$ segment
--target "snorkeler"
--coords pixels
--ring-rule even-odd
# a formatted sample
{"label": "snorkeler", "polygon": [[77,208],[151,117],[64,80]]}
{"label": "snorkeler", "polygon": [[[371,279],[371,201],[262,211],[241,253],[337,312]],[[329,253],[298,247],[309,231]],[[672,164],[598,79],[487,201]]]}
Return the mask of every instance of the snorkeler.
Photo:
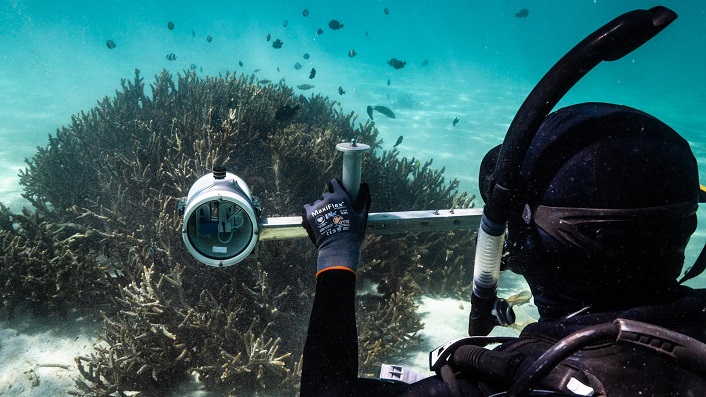
{"label": "snorkeler", "polygon": [[[579,77],[572,75],[570,84],[550,72],[540,84],[562,87],[549,100],[543,97],[548,90],[537,89],[538,97],[530,96],[514,119],[532,127],[526,139],[517,139],[512,124],[505,141],[523,144],[493,148],[484,158],[480,172],[480,191],[488,209],[489,200],[507,199],[502,208],[507,218],[507,254],[503,259],[503,267],[526,277],[541,317],[539,322],[526,327],[516,339],[475,336],[447,344],[432,353],[430,362],[437,375],[410,384],[392,383],[357,378],[357,341],[354,306],[356,273],[371,200],[368,186],[363,184],[353,202],[339,182],[333,179],[322,199],[303,208],[303,224],[318,251],[316,292],[304,352],[300,396],[587,396],[701,396],[706,388],[706,293],[680,284],[704,270],[702,264],[695,265],[678,282],[684,263],[684,250],[696,227],[696,211],[701,198],[697,163],[688,143],[674,130],[653,116],[626,106],[601,103],[586,103],[570,106],[547,115],[542,107],[552,108]],[[628,14],[632,27],[644,22],[660,30],[677,16],[661,6]],[[502,174],[509,163],[515,176],[508,179]],[[493,351],[482,347],[492,342],[502,342]],[[620,56],[607,56],[611,61],[630,51],[619,47]],[[590,36],[598,41],[603,35]]]}

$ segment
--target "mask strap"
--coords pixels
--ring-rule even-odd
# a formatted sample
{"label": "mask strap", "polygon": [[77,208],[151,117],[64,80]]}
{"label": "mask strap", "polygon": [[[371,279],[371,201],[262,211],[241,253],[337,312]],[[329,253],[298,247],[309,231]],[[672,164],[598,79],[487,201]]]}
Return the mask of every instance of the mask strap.
{"label": "mask strap", "polygon": [[683,284],[684,282],[693,278],[697,276],[703,272],[706,268],[706,244],[694,263],[685,273],[683,277],[679,280],[678,284]]}

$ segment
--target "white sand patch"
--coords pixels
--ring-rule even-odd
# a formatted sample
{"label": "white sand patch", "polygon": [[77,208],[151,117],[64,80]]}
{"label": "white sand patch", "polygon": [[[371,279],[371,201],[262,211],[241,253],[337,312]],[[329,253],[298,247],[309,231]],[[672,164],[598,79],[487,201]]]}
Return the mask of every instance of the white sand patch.
{"label": "white sand patch", "polygon": [[[405,366],[425,376],[430,376],[434,375],[429,370],[429,352],[448,341],[460,338],[468,337],[468,324],[471,305],[470,299],[438,298],[423,296],[418,300],[419,307],[417,311],[421,317],[425,327],[420,333],[423,343],[408,355],[408,361],[395,363]],[[501,282],[499,290],[499,295],[504,298],[529,289],[526,283],[522,277],[506,271],[501,277]],[[517,317],[516,324],[526,324],[539,318],[535,305],[530,301],[529,303],[513,308]],[[519,336],[518,329],[511,327],[495,327],[489,336]]]}
{"label": "white sand patch", "polygon": [[54,396],[65,395],[76,386],[74,380],[81,377],[73,359],[80,355],[89,355],[93,350],[100,324],[95,318],[81,317],[64,320],[56,318],[37,318],[25,313],[19,313],[12,321],[4,320],[0,321],[0,360],[3,364],[0,373],[0,395],[9,397]]}

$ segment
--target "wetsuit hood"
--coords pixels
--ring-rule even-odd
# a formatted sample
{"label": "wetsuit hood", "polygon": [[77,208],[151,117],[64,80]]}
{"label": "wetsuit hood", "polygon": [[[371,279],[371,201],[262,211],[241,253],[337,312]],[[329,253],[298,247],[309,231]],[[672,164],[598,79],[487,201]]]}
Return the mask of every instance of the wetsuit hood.
{"label": "wetsuit hood", "polygon": [[[584,103],[561,109],[548,116],[533,139],[521,166],[518,199],[513,202],[508,225],[508,254],[506,264],[511,270],[524,275],[531,287],[541,314],[545,316],[560,316],[592,304],[607,309],[673,300],[684,259],[684,249],[696,226],[699,186],[696,160],[687,142],[665,123],[643,112],[624,106],[601,103]],[[481,172],[481,190],[488,179]],[[492,159],[483,163],[493,164]]]}

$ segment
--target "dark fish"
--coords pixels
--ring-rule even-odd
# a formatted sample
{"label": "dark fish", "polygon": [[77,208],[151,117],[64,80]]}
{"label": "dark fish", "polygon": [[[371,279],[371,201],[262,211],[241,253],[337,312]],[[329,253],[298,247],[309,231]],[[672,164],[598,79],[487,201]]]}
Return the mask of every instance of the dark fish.
{"label": "dark fish", "polygon": [[307,60],[311,57],[310,56],[308,53],[305,53],[303,56],[304,59]]}
{"label": "dark fish", "polygon": [[280,72],[280,68],[278,67],[276,68],[277,72]]}
{"label": "dark fish", "polygon": [[525,18],[527,17],[529,13],[528,9],[522,8],[519,12],[515,13],[515,16],[518,18]]}
{"label": "dark fish", "polygon": [[212,42],[212,36],[208,35],[206,39],[208,43]]}
{"label": "dark fish", "polygon": [[288,23],[287,19],[286,21],[285,19],[283,22],[283,27],[287,27]]}
{"label": "dark fish", "polygon": [[396,147],[401,144],[403,140],[403,136],[399,136],[399,137],[396,142],[393,146],[393,148]]}
{"label": "dark fish", "polygon": [[340,29],[344,27],[345,26],[338,21],[336,20],[331,20],[328,25],[332,30],[336,30]]}
{"label": "dark fish", "polygon": [[259,84],[267,84],[271,83],[271,80],[267,79],[263,79],[258,81]]}
{"label": "dark fish", "polygon": [[405,61],[397,60],[396,58],[392,58],[392,59],[388,61],[388,64],[396,69],[400,69],[405,67],[406,63]]}
{"label": "dark fish", "polygon": [[455,126],[456,126],[459,121],[459,118],[457,117],[456,116],[452,123],[454,127]]}
{"label": "dark fish", "polygon": [[370,119],[373,119],[373,110],[372,106],[367,106],[366,110],[368,115],[369,115]]}
{"label": "dark fish", "polygon": [[306,17],[310,14],[309,13],[308,9],[304,9],[302,13],[303,16]]}
{"label": "dark fish", "polygon": [[112,40],[107,40],[106,44],[107,48],[112,49],[114,49],[116,46],[115,42]]}
{"label": "dark fish", "polygon": [[303,68],[303,65],[298,62],[296,64],[295,62],[294,68],[297,70],[299,70]]}
{"label": "dark fish", "polygon": [[384,9],[384,13],[385,15],[389,15],[389,10],[386,6]]}
{"label": "dark fish", "polygon": [[197,68],[197,65],[195,64],[191,64],[190,66],[190,70],[194,70],[194,72]]}
{"label": "dark fish", "polygon": [[239,66],[242,67],[243,67],[243,62],[241,61],[239,61]]}
{"label": "dark fish", "polygon": [[282,47],[283,43],[280,39],[276,39],[273,43],[272,46],[273,48],[278,49]]}
{"label": "dark fish", "polygon": [[372,109],[390,118],[391,118],[395,119],[396,117],[394,113],[388,108],[384,106],[374,106]]}
{"label": "dark fish", "polygon": [[257,73],[262,69],[256,68],[258,69],[253,70],[253,73]]}
{"label": "dark fish", "polygon": [[391,83],[389,78],[388,80],[387,78],[387,85],[390,86],[390,82]]}
{"label": "dark fish", "polygon": [[301,84],[296,87],[302,90],[307,90],[315,87],[314,85],[306,84]]}
{"label": "dark fish", "polygon": [[348,52],[348,56],[351,57],[355,57],[357,54],[355,50],[353,49],[352,49]]}
{"label": "dark fish", "polygon": [[338,91],[339,95],[344,95],[346,93],[340,85],[338,88]]}
{"label": "dark fish", "polygon": [[192,29],[192,36],[195,37],[196,35],[195,31]]}
{"label": "dark fish", "polygon": [[171,21],[169,21],[167,26],[169,30],[173,30],[175,27],[174,23]]}
{"label": "dark fish", "polygon": [[423,66],[427,66],[429,65],[429,61],[425,59],[422,63],[421,65]]}
{"label": "dark fish", "polygon": [[289,105],[284,105],[277,110],[275,114],[275,119],[278,121],[284,121],[289,119],[293,117],[296,113],[299,108],[299,104],[294,107],[293,107]]}
{"label": "dark fish", "polygon": [[170,61],[176,60],[177,57],[176,56],[174,53],[170,53],[166,55],[166,59]]}
{"label": "dark fish", "polygon": [[311,79],[315,78],[316,74],[316,72],[315,68],[312,68],[310,73],[309,78]]}
{"label": "dark fish", "polygon": [[319,28],[316,33],[318,34],[316,35],[320,35],[324,33],[324,30],[321,28]]}
{"label": "dark fish", "polygon": [[266,36],[266,40],[269,42],[271,39],[271,34],[268,33]]}

